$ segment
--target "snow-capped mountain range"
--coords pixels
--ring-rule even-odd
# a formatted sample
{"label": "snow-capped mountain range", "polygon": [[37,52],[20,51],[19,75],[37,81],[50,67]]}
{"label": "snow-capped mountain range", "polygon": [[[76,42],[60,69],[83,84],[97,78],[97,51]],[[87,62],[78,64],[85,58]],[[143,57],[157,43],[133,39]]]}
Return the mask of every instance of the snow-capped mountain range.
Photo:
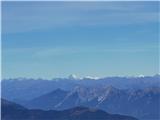
{"label": "snow-capped mountain range", "polygon": [[[26,107],[31,108],[38,108],[46,110],[50,109],[61,110],[82,105],[88,107],[94,107],[105,110],[108,112],[128,115],[136,117],[142,120],[146,120],[148,118],[157,119],[159,116],[159,108],[158,106],[160,98],[160,75],[156,74],[158,75],[150,76],[128,77],[115,77],[97,78],[97,79],[90,77],[79,78],[75,75],[71,75],[67,78],[56,78],[52,80],[36,79],[29,79],[25,78],[17,79],[9,79],[1,81],[2,89],[2,98],[13,101]],[[145,117],[144,115],[145,112]]]}

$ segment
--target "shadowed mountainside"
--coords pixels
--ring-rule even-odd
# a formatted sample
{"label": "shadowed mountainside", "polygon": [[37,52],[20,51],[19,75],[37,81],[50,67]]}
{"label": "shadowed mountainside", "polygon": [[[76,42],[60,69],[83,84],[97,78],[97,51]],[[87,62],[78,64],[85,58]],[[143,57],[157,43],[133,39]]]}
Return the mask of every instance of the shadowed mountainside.
{"label": "shadowed mountainside", "polygon": [[1,114],[2,120],[137,120],[136,118],[128,116],[119,115],[109,114],[101,110],[88,108],[84,107],[77,107],[61,111],[49,110],[50,111],[38,110],[39,109],[31,110],[27,109],[19,105],[8,101],[4,99],[1,100],[2,106],[1,105],[2,112],[2,116]]}
{"label": "shadowed mountainside", "polygon": [[49,93],[45,94],[30,101],[25,104],[26,107],[34,109],[41,109],[48,110],[52,109],[57,110],[62,110],[67,109],[78,106],[83,106],[101,109],[112,113],[124,114],[127,115],[134,116],[140,119],[144,119],[144,120],[148,118],[156,120],[160,118],[159,114],[160,110],[159,111],[160,92],[160,88],[148,88],[140,90],[123,90],[115,88],[111,86],[109,87],[96,89],[92,88],[88,88],[77,86],[76,88],[71,91],[66,91],[59,89],[56,90]]}

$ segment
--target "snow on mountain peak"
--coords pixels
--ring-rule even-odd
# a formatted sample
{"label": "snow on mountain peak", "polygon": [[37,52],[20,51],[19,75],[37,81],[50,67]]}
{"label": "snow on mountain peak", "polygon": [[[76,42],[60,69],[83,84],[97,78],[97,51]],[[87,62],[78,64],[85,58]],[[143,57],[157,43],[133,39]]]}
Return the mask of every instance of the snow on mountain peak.
{"label": "snow on mountain peak", "polygon": [[145,76],[141,74],[137,77],[145,77]]}
{"label": "snow on mountain peak", "polygon": [[75,74],[71,74],[71,76],[70,74],[68,78],[73,80],[78,78],[77,77]]}
{"label": "snow on mountain peak", "polygon": [[91,79],[96,80],[100,78],[98,77],[87,76],[83,78],[86,79]]}

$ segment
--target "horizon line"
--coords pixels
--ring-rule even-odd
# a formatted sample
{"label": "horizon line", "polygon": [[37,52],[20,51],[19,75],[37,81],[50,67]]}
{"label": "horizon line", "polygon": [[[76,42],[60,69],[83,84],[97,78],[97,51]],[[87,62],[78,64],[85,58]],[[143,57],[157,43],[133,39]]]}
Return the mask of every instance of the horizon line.
{"label": "horizon line", "polygon": [[116,77],[125,78],[123,77],[128,78],[138,78],[149,77],[160,76],[160,73],[156,73],[158,74],[148,75],[142,75],[144,74],[136,75],[115,75],[111,76],[99,77],[89,76],[79,77],[74,74],[71,74],[67,77],[56,77],[50,78],[36,77],[15,77],[1,78],[1,80],[16,79],[22,80],[25,79],[32,79],[36,80],[39,79],[44,80],[48,80],[63,79],[70,79],[74,80],[75,79],[79,80],[88,79],[92,79],[96,80],[106,78],[111,78]]}

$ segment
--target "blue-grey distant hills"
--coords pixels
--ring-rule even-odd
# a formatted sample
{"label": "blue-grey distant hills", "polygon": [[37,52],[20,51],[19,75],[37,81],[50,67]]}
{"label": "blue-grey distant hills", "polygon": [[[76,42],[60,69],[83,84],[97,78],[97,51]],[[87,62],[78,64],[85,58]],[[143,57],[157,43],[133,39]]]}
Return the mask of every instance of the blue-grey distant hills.
{"label": "blue-grey distant hills", "polygon": [[59,110],[67,109],[78,106],[83,106],[101,109],[112,113],[134,116],[141,119],[145,119],[149,118],[153,120],[158,120],[160,117],[159,113],[160,113],[159,109],[160,97],[160,88],[148,88],[141,90],[123,90],[117,89],[111,86],[110,87],[95,89],[94,88],[76,87],[71,91],[67,91],[69,92],[59,89],[55,90],[49,93],[45,94],[27,102],[24,105],[29,108],[35,109],[39,109],[50,110],[50,109]]}
{"label": "blue-grey distant hills", "polygon": [[66,91],[71,90],[76,86],[78,85],[87,87],[91,87],[95,88],[100,87],[112,86],[116,88],[123,89],[141,89],[149,87],[160,87],[160,75],[156,74],[158,75],[153,76],[135,77],[110,77],[95,79],[97,80],[90,78],[85,78],[81,79],[69,77],[70,78],[56,78],[52,80],[38,79],[17,78],[13,79],[6,79],[1,81],[2,89],[2,95],[3,97],[13,101],[19,101],[30,100],[34,98],[42,95],[46,93],[50,92],[59,88]]}
{"label": "blue-grey distant hills", "polygon": [[86,78],[80,79],[72,77],[66,78],[59,78],[51,80],[47,80],[37,79],[38,80],[30,79],[10,79],[2,81],[2,97],[8,100],[10,100],[22,105],[30,109],[56,110],[60,110],[69,109],[74,107],[81,106],[90,107],[103,110],[111,113],[118,114],[133,116],[142,120],[156,120],[160,119],[160,111],[159,107],[160,103],[160,78],[159,74],[154,76],[132,77],[114,77],[102,78],[98,79]]}
{"label": "blue-grey distant hills", "polygon": [[27,109],[24,107],[12,102],[8,101],[4,99],[2,99],[1,102],[2,103],[1,106],[2,109],[1,114],[1,119],[4,120],[137,120],[136,118],[128,116],[121,115],[115,114],[111,114],[107,113],[104,111],[96,109],[89,108],[83,107],[77,107],[61,111],[57,111],[53,110],[46,111],[37,109]]}

